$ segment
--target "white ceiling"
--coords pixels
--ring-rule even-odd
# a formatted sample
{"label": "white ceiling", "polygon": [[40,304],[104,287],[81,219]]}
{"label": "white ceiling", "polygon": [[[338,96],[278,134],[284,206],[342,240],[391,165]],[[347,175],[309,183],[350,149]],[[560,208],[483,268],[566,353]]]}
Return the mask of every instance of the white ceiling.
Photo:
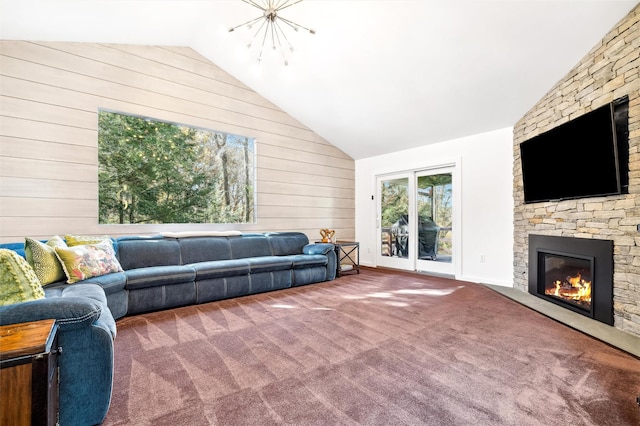
{"label": "white ceiling", "polygon": [[258,10],[239,0],[0,0],[0,38],[6,39],[190,46],[354,158],[358,159],[512,126],[620,20],[636,5],[636,1],[610,0],[589,1],[567,0],[306,0],[287,9],[280,15],[317,31],[316,35],[289,32],[296,50],[288,67],[268,49],[260,66],[256,66],[257,50],[250,51],[245,47],[254,33],[245,30],[228,33],[226,29],[258,16]]}

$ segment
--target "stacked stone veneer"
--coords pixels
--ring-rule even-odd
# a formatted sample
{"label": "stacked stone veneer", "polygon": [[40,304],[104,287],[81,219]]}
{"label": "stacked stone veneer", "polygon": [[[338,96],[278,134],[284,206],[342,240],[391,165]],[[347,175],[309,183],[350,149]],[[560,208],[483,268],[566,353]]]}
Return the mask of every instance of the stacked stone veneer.
{"label": "stacked stone veneer", "polygon": [[[626,17],[603,38],[566,77],[553,87],[514,127],[514,260],[515,288],[528,292],[528,234],[538,234],[614,240],[614,313],[615,327],[632,334],[640,336],[640,234],[636,227],[640,222],[640,5],[637,5]],[[519,148],[520,143],[625,95],[629,96],[629,194],[623,195],[540,203],[524,204],[523,187]]]}

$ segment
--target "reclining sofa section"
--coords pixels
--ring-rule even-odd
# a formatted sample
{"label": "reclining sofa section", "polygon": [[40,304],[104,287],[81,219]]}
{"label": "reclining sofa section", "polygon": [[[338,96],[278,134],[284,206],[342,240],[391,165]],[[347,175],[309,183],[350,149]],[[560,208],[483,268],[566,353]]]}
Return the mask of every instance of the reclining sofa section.
{"label": "reclining sofa section", "polygon": [[87,279],[83,283],[99,283],[105,291],[109,307],[115,319],[128,315],[192,304],[196,304],[324,281],[333,280],[336,274],[336,256],[332,244],[310,244],[306,234],[295,232],[280,233],[246,234],[235,236],[207,236],[182,238],[152,237],[122,237],[116,240],[118,256],[124,272]]}

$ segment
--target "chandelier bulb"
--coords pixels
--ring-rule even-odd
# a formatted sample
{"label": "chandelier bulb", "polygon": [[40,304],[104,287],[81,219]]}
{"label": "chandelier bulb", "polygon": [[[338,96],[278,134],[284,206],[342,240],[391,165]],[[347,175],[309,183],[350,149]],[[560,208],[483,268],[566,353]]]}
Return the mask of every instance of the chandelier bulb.
{"label": "chandelier bulb", "polygon": [[309,30],[310,34],[316,34],[316,31],[313,29],[311,29]]}
{"label": "chandelier bulb", "polygon": [[229,28],[228,32],[232,32],[236,29],[232,27],[230,28]]}

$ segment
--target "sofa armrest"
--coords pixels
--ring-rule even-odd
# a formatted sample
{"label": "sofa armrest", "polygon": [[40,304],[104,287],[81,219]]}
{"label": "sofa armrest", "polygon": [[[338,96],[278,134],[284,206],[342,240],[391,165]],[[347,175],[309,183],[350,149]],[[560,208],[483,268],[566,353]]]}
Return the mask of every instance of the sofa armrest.
{"label": "sofa armrest", "polygon": [[[59,327],[58,344],[64,349],[63,354],[59,359],[59,417],[61,425],[91,425],[101,423],[104,419],[110,404],[113,379],[113,340],[115,336],[115,322],[109,310],[103,302],[88,297],[74,296],[52,297],[0,307],[0,324],[4,325],[48,319],[55,319]],[[82,288],[73,289],[82,292]]]}
{"label": "sofa armrest", "polygon": [[303,254],[312,255],[324,255],[327,257],[326,276],[327,282],[336,278],[337,270],[337,257],[335,249],[336,245],[329,243],[316,243],[314,244],[309,244],[303,247]]}
{"label": "sofa armrest", "polygon": [[314,244],[308,244],[303,247],[303,254],[323,254],[325,255],[329,252],[334,250],[335,246],[330,243],[318,243]]}
{"label": "sofa armrest", "polygon": [[0,310],[0,325],[4,325],[48,319],[56,319],[61,330],[66,329],[82,328],[92,324],[98,320],[101,314],[103,308],[100,302],[88,298],[80,297],[64,297],[66,298],[41,299],[27,302],[4,306]]}

